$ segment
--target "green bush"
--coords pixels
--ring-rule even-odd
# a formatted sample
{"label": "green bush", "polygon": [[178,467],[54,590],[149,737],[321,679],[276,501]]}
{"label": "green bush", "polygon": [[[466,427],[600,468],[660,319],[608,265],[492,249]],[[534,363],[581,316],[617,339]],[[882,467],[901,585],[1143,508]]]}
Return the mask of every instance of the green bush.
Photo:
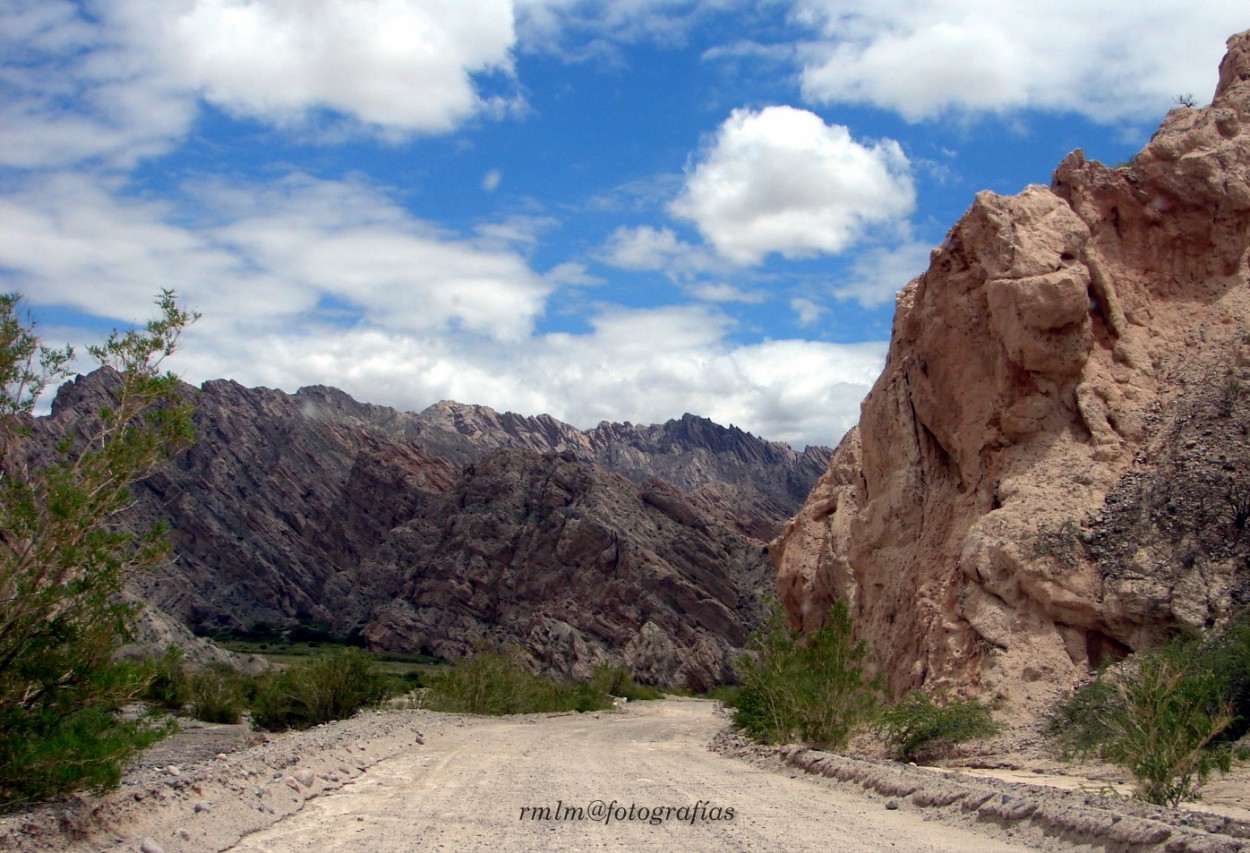
{"label": "green bush", "polygon": [[114,654],[127,640],[134,609],[120,594],[127,575],[150,568],[165,558],[169,545],[160,525],[136,532],[121,522],[132,503],[130,485],[153,472],[162,461],[189,444],[192,436],[191,408],[182,398],[177,378],[158,369],[162,359],[175,351],[180,333],[195,317],[178,309],[173,292],[166,292],[157,300],[162,316],[140,329],[112,333],[103,345],[88,347],[113,397],[108,403],[68,428],[52,448],[35,440],[32,416],[35,402],[49,384],[70,375],[71,349],[51,350],[41,345],[15,294],[0,296],[0,807],[70,792],[78,788],[116,784],[123,760],[170,729],[146,720],[126,720],[120,713],[123,706],[142,698],[155,673],[117,660]]}
{"label": "green bush", "polygon": [[371,658],[359,648],[349,647],[337,652],[307,659],[259,679],[251,705],[252,723],[255,728],[273,731],[307,728],[334,720],[347,718],[364,708],[376,705],[388,696],[387,681]]}
{"label": "green bush", "polygon": [[612,664],[601,664],[594,669],[590,682],[594,691],[599,694],[624,698],[630,701],[655,700],[663,697],[664,693],[657,687],[649,685],[637,685],[628,669],[622,662]]}
{"label": "green bush", "polygon": [[247,677],[226,664],[215,664],[188,677],[188,706],[191,716],[200,721],[225,724],[239,724],[246,706]]}
{"label": "green bush", "polygon": [[864,642],[852,642],[852,628],[848,609],[843,601],[834,601],[824,626],[801,637],[787,625],[779,607],[774,604],[767,626],[749,639],[747,652],[736,661],[741,686],[736,698],[735,724],[756,740],[773,743],[797,740],[822,748],[843,748],[856,728],[873,719],[879,706],[881,689],[879,679],[869,679],[864,673],[867,651]]}
{"label": "green bush", "polygon": [[1177,641],[1153,651],[1139,652],[1113,669],[1101,672],[1095,682],[1081,689],[1054,711],[1047,728],[1070,751],[1087,751],[1126,768],[1135,778],[1137,796],[1151,803],[1175,807],[1183,800],[1194,799],[1213,770],[1227,771],[1232,761],[1228,743],[1220,738],[1235,717],[1232,701],[1225,695],[1227,684],[1209,665],[1197,666],[1191,661],[1194,643]]}
{"label": "green bush", "polygon": [[592,682],[560,682],[535,676],[526,669],[515,654],[479,648],[473,656],[448,670],[430,674],[428,681],[431,690],[426,699],[426,707],[435,710],[490,715],[568,711],[594,711],[611,707],[611,698]]}
{"label": "green bush", "polygon": [[1250,730],[1250,609],[1244,609],[1230,618],[1223,628],[1207,632],[1199,641],[1187,643],[1176,653],[1185,655],[1194,671],[1209,673],[1221,686],[1221,696],[1230,703],[1235,719],[1218,737],[1220,742],[1231,742],[1239,739]]}
{"label": "green bush", "polygon": [[56,704],[37,703],[28,709],[7,705],[0,707],[0,807],[7,808],[64,795],[83,788],[112,788],[120,782],[122,764],[135,752],[178,730],[173,719],[151,713],[135,718],[125,718],[112,702],[94,700],[94,696],[139,696],[151,676],[151,671],[136,665],[120,663],[111,667],[96,670],[72,693],[65,693]]}
{"label": "green bush", "polygon": [[994,734],[999,728],[992,718],[990,709],[971,697],[938,704],[929,696],[919,692],[912,692],[902,700],[883,709],[875,725],[888,750],[902,761],[913,761],[923,757],[935,757],[945,754],[955,744]]}
{"label": "green bush", "polygon": [[152,674],[143,693],[144,701],[172,712],[178,712],[186,705],[190,698],[190,680],[183,667],[184,654],[181,648],[171,644],[160,658],[156,659],[152,665]]}

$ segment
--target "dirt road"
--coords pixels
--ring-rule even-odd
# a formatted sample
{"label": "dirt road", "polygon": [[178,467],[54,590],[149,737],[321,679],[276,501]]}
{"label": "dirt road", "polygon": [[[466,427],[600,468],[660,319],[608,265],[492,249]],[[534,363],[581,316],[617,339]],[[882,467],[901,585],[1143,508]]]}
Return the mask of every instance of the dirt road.
{"label": "dirt road", "polygon": [[708,850],[751,851],[1003,851],[1031,849],[1004,839],[930,821],[914,810],[887,810],[881,801],[837,790],[810,777],[791,778],[710,752],[706,744],[725,723],[712,702],[673,699],[632,705],[623,713],[467,721],[427,734],[425,743],[378,763],[352,782],[312,800],[300,810],[228,848],[236,853],[329,851],[371,853],[419,851]]}

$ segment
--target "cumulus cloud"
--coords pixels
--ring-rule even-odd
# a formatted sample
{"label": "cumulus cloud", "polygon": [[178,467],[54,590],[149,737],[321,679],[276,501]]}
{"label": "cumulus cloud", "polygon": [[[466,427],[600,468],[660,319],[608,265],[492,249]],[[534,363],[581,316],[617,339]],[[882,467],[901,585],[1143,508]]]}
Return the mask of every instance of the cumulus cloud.
{"label": "cumulus cloud", "polygon": [[601,260],[622,269],[663,271],[673,278],[681,278],[724,265],[702,247],[684,241],[670,228],[645,225],[636,227],[621,226],[614,230],[599,253]]}
{"label": "cumulus cloud", "polygon": [[670,213],[691,221],[721,255],[739,264],[757,264],[773,251],[789,258],[839,253],[860,239],[871,227],[898,227],[914,209],[915,193],[906,157],[897,143],[889,139],[866,145],[853,140],[847,127],[827,124],[813,113],[783,105],[757,110],[738,109],[725,121],[687,175],[683,191],[669,206]]}
{"label": "cumulus cloud", "polygon": [[162,49],[177,72],[199,87],[207,99],[229,111],[270,121],[302,120],[316,110],[329,109],[378,127],[417,132],[447,132],[481,110],[502,106],[502,102],[482,98],[472,75],[487,72],[511,73],[510,50],[514,42],[511,0],[476,0],[471,4],[450,0],[320,0],[268,0],[265,4],[235,0],[124,0],[128,15],[155,15],[164,18]]}
{"label": "cumulus cloud", "polygon": [[[417,332],[461,328],[495,339],[515,340],[528,335],[556,284],[532,271],[523,256],[493,240],[463,238],[416,219],[376,189],[358,183],[319,180],[295,173],[270,185],[242,187],[214,179],[185,187],[181,205],[130,198],[98,179],[82,175],[52,175],[0,200],[0,216],[12,238],[0,244],[0,264],[14,271],[18,284],[37,302],[71,306],[88,313],[115,318],[118,305],[145,305],[153,287],[173,287],[208,314],[264,318],[274,325],[318,313],[319,306],[332,305],[337,313],[383,329]],[[176,220],[196,208],[203,222],[192,226]]]}
{"label": "cumulus cloud", "polygon": [[913,278],[926,270],[929,263],[929,254],[932,247],[926,243],[911,241],[895,246],[885,247],[873,247],[859,254],[854,261],[849,279],[833,287],[833,294],[840,299],[853,299],[866,308],[874,307],[892,302],[896,294]]}
{"label": "cumulus cloud", "polygon": [[[314,127],[328,117],[393,140],[413,133],[447,133],[480,114],[496,115],[523,108],[512,76],[513,10],[509,0],[462,3],[451,0],[266,0],[98,0],[90,5],[56,0],[10,0],[0,8],[0,48],[7,63],[0,79],[0,164],[21,167],[58,167],[90,160],[124,168],[165,152],[192,127],[201,97],[230,113],[274,124]],[[493,91],[483,89],[486,77],[493,81]]]}
{"label": "cumulus cloud", "polygon": [[690,288],[690,293],[701,300],[712,302],[734,302],[752,304],[763,303],[767,298],[767,294],[758,290],[743,290],[736,286],[721,282],[704,282]]}
{"label": "cumulus cloud", "polygon": [[803,94],[814,103],[866,103],[896,111],[911,120],[931,119],[946,110],[999,111],[1026,108],[1079,112],[1099,123],[1158,116],[1180,92],[1210,93],[1226,37],[1246,27],[1244,3],[1228,0],[1185,5],[1165,0],[1145,0],[1131,4],[1077,0],[1024,0],[1008,4],[969,3],[965,0],[936,0],[924,3],[881,3],[868,0],[796,0],[792,16],[819,35],[799,48]]}
{"label": "cumulus cloud", "polygon": [[198,324],[176,368],[192,379],[230,376],[242,382],[293,390],[305,384],[336,384],[359,399],[418,411],[440,399],[457,399],[528,414],[547,413],[585,429],[605,420],[653,423],[694,412],[800,448],[809,444],[833,444],[857,421],[859,404],[882,368],[886,343],[838,344],[791,340],[737,346],[726,338],[733,322],[711,309],[671,306],[652,309],[607,308],[592,318],[590,332],[536,335],[519,348],[460,334],[430,336],[398,334],[375,328],[305,327],[301,333],[248,335],[240,328]]}
{"label": "cumulus cloud", "polygon": [[[490,241],[448,233],[412,217],[378,189],[360,183],[321,180],[295,174],[256,188],[209,180],[184,187],[179,203],[132,198],[111,182],[80,175],[47,175],[0,199],[7,240],[0,241],[0,261],[14,287],[27,293],[33,311],[64,306],[116,326],[149,317],[154,286],[173,287],[187,306],[203,312],[171,368],[193,382],[223,377],[292,391],[307,384],[333,384],[364,400],[416,411],[444,397],[532,414],[545,411],[584,428],[605,419],[652,423],[691,411],[796,445],[833,443],[857,418],[858,404],[881,368],[885,342],[845,345],[794,340],[745,345],[735,342],[736,321],[705,303],[640,309],[598,306],[585,333],[539,332],[535,328],[556,287],[596,283],[577,263],[560,264],[541,276],[528,267],[523,255]],[[91,341],[99,335],[84,329],[44,327],[50,340]]]}

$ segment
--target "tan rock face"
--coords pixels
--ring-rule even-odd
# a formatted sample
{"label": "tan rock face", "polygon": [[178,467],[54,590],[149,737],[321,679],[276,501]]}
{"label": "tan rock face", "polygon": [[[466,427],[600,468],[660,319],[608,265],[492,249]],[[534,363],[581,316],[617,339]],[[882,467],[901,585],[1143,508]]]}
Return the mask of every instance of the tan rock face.
{"label": "tan rock face", "polygon": [[[1106,657],[1148,642],[1175,627],[1212,622],[1241,602],[1250,566],[1234,547],[1217,569],[1159,546],[1150,558],[1128,556],[1109,525],[1134,526],[1107,501],[1111,492],[1138,507],[1144,499],[1125,484],[1142,480],[1167,453],[1167,445],[1206,403],[1201,389],[1240,381],[1236,372],[1250,366],[1250,286],[1247,273],[1250,220],[1250,39],[1250,31],[1231,38],[1213,105],[1202,109],[1174,108],[1149,144],[1131,163],[1114,170],[1074,152],[1058,165],[1050,187],[1030,186],[1014,197],[982,192],[932,255],[929,269],[899,292],[886,368],[863,403],[860,424],[845,437],[804,507],[771,547],[782,601],[794,622],[809,628],[819,625],[833,596],[844,597],[895,691],[943,681],[1028,701]],[[1209,430],[1193,439],[1233,442],[1236,431]],[[1210,513],[1188,519],[1190,526],[1216,523]],[[1241,402],[1233,398],[1227,418],[1234,425]],[[1157,583],[1139,583],[1141,572],[1155,573]],[[1238,543],[1245,523],[1228,531]]]}

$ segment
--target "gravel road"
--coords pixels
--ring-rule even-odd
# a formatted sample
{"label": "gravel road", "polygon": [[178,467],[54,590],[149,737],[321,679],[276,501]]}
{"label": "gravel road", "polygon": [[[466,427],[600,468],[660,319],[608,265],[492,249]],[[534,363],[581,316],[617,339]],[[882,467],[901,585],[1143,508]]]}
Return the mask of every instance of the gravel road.
{"label": "gravel road", "polygon": [[426,743],[379,762],[354,781],[308,802],[303,808],[227,849],[238,853],[330,851],[373,853],[393,851],[737,850],[746,851],[1004,851],[1034,849],[965,829],[929,821],[916,811],[886,809],[880,801],[841,791],[810,777],[792,778],[708,751],[707,744],[726,722],[712,702],[674,699],[632,705],[623,713],[470,720],[425,735]]}
{"label": "gravel road", "polygon": [[678,850],[685,851],[1062,851],[1095,847],[1132,853],[1229,853],[1250,848],[1250,821],[1212,812],[1165,810],[1105,793],[973,776],[967,773],[822,753],[795,746],[775,748],[751,744],[727,731],[727,717],[715,702],[668,698],[611,712],[490,718],[409,710],[375,711],[303,732],[261,737],[240,726],[193,725],[139,757],[116,790],[0,816],[0,849],[17,853],[187,853],[458,851]]}

